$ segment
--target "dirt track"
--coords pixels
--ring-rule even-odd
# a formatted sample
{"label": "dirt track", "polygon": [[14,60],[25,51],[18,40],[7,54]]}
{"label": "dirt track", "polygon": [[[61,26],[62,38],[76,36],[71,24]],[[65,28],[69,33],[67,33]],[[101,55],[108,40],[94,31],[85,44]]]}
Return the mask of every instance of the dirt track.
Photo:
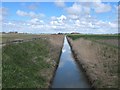
{"label": "dirt track", "polygon": [[69,38],[69,41],[72,47],[72,49],[74,52],[75,57],[76,57],[78,62],[81,64],[89,78],[89,79],[91,82],[93,87],[98,88],[117,88],[118,86],[118,78],[117,74],[118,76],[117,70],[118,72],[118,50],[115,48],[109,47],[105,45],[103,45],[87,40],[81,38],[77,40],[73,40]]}

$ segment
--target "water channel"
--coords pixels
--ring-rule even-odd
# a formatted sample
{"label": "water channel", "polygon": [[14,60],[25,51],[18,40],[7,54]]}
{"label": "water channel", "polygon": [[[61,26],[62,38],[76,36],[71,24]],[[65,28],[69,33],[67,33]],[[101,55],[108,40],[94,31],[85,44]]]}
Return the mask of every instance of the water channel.
{"label": "water channel", "polygon": [[88,80],[82,70],[83,69],[80,69],[78,65],[74,59],[74,57],[73,57],[71,49],[66,37],[64,39],[64,45],[62,49],[62,53],[61,55],[59,64],[55,74],[54,80],[53,78],[52,88],[90,88],[90,84],[89,84]]}

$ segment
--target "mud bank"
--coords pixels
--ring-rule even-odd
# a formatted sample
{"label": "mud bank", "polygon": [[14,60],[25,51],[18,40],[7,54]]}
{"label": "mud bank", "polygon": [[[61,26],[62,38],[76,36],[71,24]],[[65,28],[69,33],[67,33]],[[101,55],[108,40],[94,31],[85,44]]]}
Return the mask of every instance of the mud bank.
{"label": "mud bank", "polygon": [[77,59],[75,59],[81,68],[81,65],[88,78],[93,88],[97,89],[98,88],[118,88],[118,50],[114,48],[105,46],[106,45],[101,45],[97,43],[87,40],[81,38],[77,40],[72,40],[71,38],[67,37],[68,40],[70,45],[75,58]]}
{"label": "mud bank", "polygon": [[49,40],[51,48],[50,46],[50,53],[49,51],[50,55],[50,59],[54,62],[52,62],[53,68],[51,71],[51,75],[50,73],[48,77],[50,78],[49,79],[48,86],[45,88],[51,88],[51,85],[53,81],[53,79],[55,75],[56,70],[59,64],[60,57],[62,52],[62,49],[64,41],[64,35],[46,35],[45,38]]}
{"label": "mud bank", "polygon": [[48,88],[52,88],[53,78],[54,80],[56,70],[57,70],[60,60],[60,57],[62,53],[62,49],[64,41],[64,35],[62,38],[62,43],[60,43],[61,45],[59,49],[59,53],[56,60],[57,60],[55,65],[54,68],[52,75],[52,76],[49,83],[50,83],[48,87]]}
{"label": "mud bank", "polygon": [[73,48],[72,44],[69,37],[67,37],[68,42],[71,48],[72,54],[73,52],[73,57],[74,57],[80,69],[83,71],[84,75],[86,75],[87,78],[91,86],[91,89],[94,90],[95,90],[95,87],[93,86],[89,76],[86,72],[88,71],[85,69],[83,64],[79,61],[81,58],[78,58],[78,56],[74,49]]}

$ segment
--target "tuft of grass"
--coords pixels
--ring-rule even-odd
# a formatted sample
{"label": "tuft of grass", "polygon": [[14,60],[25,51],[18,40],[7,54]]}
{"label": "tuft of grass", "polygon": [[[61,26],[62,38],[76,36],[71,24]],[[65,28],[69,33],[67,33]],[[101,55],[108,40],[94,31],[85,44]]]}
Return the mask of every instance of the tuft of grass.
{"label": "tuft of grass", "polygon": [[46,62],[46,58],[49,58],[49,44],[47,40],[45,40],[39,39],[41,40],[36,40],[29,42],[20,43],[7,45],[4,48],[3,46],[2,53],[2,87],[5,88],[41,88],[46,86],[47,81],[46,79],[47,77],[41,75],[40,73],[43,69],[47,69],[51,68],[51,66],[50,64]]}

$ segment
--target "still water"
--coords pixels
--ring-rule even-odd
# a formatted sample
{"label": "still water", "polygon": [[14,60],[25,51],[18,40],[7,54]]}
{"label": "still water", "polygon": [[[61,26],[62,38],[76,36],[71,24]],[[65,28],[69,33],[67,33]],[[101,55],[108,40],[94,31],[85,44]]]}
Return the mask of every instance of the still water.
{"label": "still water", "polygon": [[72,54],[70,46],[65,36],[64,41],[64,45],[62,49],[62,53],[60,59],[59,65],[56,71],[54,79],[53,78],[52,88],[90,88],[90,85],[82,70],[81,70],[75,61]]}

